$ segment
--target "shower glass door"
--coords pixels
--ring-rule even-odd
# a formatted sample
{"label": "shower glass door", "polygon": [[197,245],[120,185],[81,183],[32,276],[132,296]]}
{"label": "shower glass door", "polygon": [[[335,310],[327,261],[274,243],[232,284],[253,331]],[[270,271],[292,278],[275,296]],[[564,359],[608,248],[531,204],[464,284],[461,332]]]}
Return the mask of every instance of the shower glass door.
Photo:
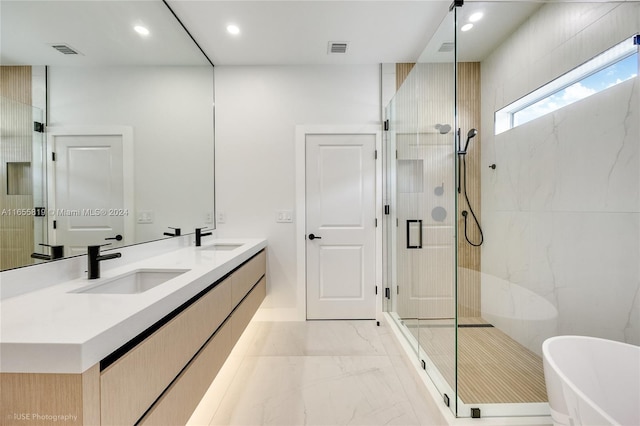
{"label": "shower glass door", "polygon": [[[49,253],[48,249],[40,244],[47,244],[48,240],[47,217],[47,176],[46,145],[44,129],[34,125],[32,135],[32,191],[34,210],[34,222],[33,226],[34,232],[34,252]],[[32,107],[32,112],[34,123],[45,123],[44,113],[42,109],[36,107]]]}
{"label": "shower glass door", "polygon": [[386,308],[415,352],[416,362],[420,363],[454,413],[456,409],[456,176],[455,48],[455,10],[445,18],[431,42],[406,77],[386,110],[389,123],[387,138],[387,204],[391,205],[387,222],[387,276],[390,293]]}
{"label": "shower glass door", "polygon": [[9,269],[34,263],[30,254],[43,248],[38,245],[47,241],[45,210],[36,208],[45,206],[46,174],[45,147],[43,133],[35,130],[34,123],[43,123],[43,111],[30,105],[2,96],[0,100],[0,127],[2,131],[0,138],[0,176],[2,183],[0,187],[0,204],[2,212],[0,216],[0,231],[2,238],[0,244],[0,270]]}

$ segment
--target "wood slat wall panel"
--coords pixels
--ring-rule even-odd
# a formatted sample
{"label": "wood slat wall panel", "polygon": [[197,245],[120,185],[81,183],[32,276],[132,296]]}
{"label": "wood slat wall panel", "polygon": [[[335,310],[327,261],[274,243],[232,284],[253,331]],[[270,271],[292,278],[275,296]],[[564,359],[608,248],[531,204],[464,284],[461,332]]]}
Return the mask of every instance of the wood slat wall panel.
{"label": "wood slat wall panel", "polygon": [[[414,67],[409,78],[405,81],[397,100],[395,123],[398,175],[397,181],[396,210],[398,220],[396,253],[397,257],[398,313],[402,318],[449,318],[455,316],[454,253],[455,193],[453,189],[451,163],[446,160],[453,156],[453,131],[439,133],[437,125],[453,125],[454,99],[453,64],[419,64]],[[410,220],[422,220],[422,249],[408,249],[406,228]],[[438,220],[433,213],[437,208],[444,212],[444,217]]]}
{"label": "wood slat wall panel", "polygon": [[[458,63],[458,117],[461,134],[462,144],[466,141],[467,132],[472,128],[477,128],[478,134],[470,143],[466,159],[466,183],[468,198],[481,225],[481,146],[482,132],[480,128],[480,63]],[[398,132],[408,132],[413,128],[420,128],[422,132],[429,129],[421,125],[420,121],[431,122],[430,118],[451,116],[453,108],[452,90],[447,89],[452,86],[452,74],[453,66],[449,64],[420,64],[418,68],[414,68],[414,64],[396,64],[396,79],[398,86],[402,84],[412,69],[419,74],[413,76],[406,84],[416,86],[403,88],[409,91],[419,90],[414,80],[422,79],[421,89],[426,99],[421,100],[420,105],[397,105],[399,111],[406,111],[412,108],[420,108],[421,116],[416,123],[406,121],[413,117],[405,117],[403,122],[407,129],[398,129]],[[469,211],[469,207],[463,194],[458,194],[458,202],[457,221],[459,238],[457,242],[458,262],[458,315],[468,317],[480,316],[481,298],[480,288],[481,248],[469,245],[465,239],[463,210]],[[402,318],[430,318],[409,307],[410,303],[406,301],[398,305],[398,312]],[[473,242],[478,242],[480,237],[476,224],[469,213],[467,217],[469,239]],[[399,283],[403,275],[410,274],[402,260],[402,247],[398,246],[399,269]],[[397,135],[399,156],[403,148],[403,138],[416,138],[409,132],[406,136],[402,134]],[[421,262],[410,269],[423,268],[418,273],[429,273],[433,276],[433,271],[425,266],[429,263]],[[441,282],[447,274],[438,274],[430,282],[439,285],[448,285]],[[432,191],[425,191],[424,205],[431,203]],[[427,157],[425,162],[430,170],[442,165],[435,164]],[[443,306],[436,310],[441,314],[451,311],[450,307]],[[400,194],[397,202],[406,204]],[[399,205],[398,210],[405,208]]]}
{"label": "wood slat wall panel", "polygon": [[404,81],[415,65],[415,63],[396,63],[396,90],[398,90]]}
{"label": "wood slat wall panel", "polygon": [[[12,214],[17,210],[34,208],[32,195],[9,195],[7,185],[7,162],[32,163],[32,127],[33,129],[31,70],[31,66],[0,66],[0,93],[1,99],[0,112],[0,126],[2,130],[0,148],[0,204],[5,211],[0,217],[0,270],[21,266],[32,263],[30,256],[34,247],[34,220],[32,215],[20,215]],[[31,185],[31,182],[24,182],[24,185]]]}
{"label": "wood slat wall panel", "polygon": [[[480,62],[458,63],[458,116],[462,142],[466,141],[468,131],[475,127],[478,131],[477,136],[471,140],[465,160],[466,164],[466,185],[468,197],[474,212],[481,225],[481,152],[482,130],[480,126],[481,101],[480,88]],[[480,274],[475,272],[481,270],[481,248],[472,246],[465,241],[463,210],[470,211],[464,196],[461,193],[458,197],[458,242],[457,246],[458,254],[458,316],[463,317],[471,317],[480,316],[481,307],[480,294]],[[469,213],[467,217],[467,234],[470,240],[475,243],[480,242],[480,236],[474,220]]]}
{"label": "wood slat wall panel", "polygon": [[30,105],[32,104],[32,86],[31,82],[32,74],[32,70],[31,66],[0,66],[0,96],[25,104]]}

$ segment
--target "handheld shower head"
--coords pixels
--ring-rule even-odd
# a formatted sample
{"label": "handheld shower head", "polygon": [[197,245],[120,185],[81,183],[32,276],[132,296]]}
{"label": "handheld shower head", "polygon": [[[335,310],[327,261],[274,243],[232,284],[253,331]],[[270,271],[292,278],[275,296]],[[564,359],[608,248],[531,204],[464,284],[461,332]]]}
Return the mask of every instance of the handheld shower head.
{"label": "handheld shower head", "polygon": [[473,128],[468,132],[467,137],[467,138],[463,152],[466,153],[470,140],[476,136],[477,136],[478,132],[477,129]]}

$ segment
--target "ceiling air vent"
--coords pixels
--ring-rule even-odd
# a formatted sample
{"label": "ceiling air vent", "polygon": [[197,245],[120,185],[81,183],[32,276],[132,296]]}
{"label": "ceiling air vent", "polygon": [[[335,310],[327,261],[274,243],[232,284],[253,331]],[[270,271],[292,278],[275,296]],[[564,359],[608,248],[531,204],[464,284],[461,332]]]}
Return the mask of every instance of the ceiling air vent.
{"label": "ceiling air vent", "polygon": [[63,54],[68,55],[76,55],[80,54],[77,50],[65,44],[52,44],[51,46],[58,51]]}
{"label": "ceiling air vent", "polygon": [[453,42],[444,42],[440,47],[438,51],[441,52],[450,52],[454,50],[454,46],[455,46]]}
{"label": "ceiling air vent", "polygon": [[342,54],[346,53],[348,46],[348,42],[329,42],[328,50],[328,54]]}

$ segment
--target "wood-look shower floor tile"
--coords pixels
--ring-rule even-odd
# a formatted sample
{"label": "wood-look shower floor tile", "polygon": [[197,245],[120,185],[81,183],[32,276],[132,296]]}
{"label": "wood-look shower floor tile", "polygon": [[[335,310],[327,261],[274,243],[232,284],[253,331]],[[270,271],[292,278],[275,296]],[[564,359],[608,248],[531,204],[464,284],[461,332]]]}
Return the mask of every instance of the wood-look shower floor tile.
{"label": "wood-look shower floor tile", "polygon": [[[517,342],[495,327],[483,326],[488,323],[481,318],[461,318],[458,323],[463,326],[458,328],[458,388],[459,396],[464,403],[526,403],[547,402],[547,397],[543,369],[542,358]],[[454,388],[455,358],[455,339],[451,322],[447,325],[440,321],[419,320],[405,323],[446,380]]]}

